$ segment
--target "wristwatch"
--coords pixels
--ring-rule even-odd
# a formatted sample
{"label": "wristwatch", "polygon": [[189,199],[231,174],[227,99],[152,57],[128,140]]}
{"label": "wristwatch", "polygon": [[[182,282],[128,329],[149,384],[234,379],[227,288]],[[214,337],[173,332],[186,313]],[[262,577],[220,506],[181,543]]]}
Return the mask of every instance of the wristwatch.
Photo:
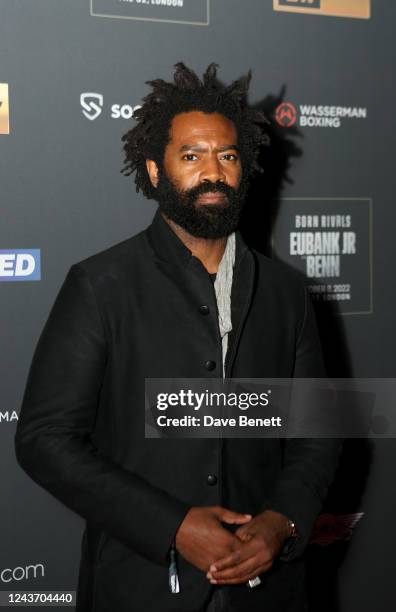
{"label": "wristwatch", "polygon": [[291,519],[287,519],[289,530],[289,535],[285,541],[282,549],[280,555],[280,560],[285,560],[295,547],[297,542],[299,538],[299,532],[295,523]]}
{"label": "wristwatch", "polygon": [[292,520],[288,519],[287,519],[290,532],[289,537],[290,538],[297,538],[298,536],[298,532],[297,528],[295,524]]}

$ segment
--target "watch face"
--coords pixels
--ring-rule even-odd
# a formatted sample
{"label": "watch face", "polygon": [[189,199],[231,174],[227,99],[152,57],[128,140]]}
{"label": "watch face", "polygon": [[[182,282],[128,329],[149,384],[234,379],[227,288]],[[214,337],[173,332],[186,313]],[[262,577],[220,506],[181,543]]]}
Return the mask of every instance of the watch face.
{"label": "watch face", "polygon": [[295,523],[290,520],[289,521],[290,533],[289,538],[297,538],[298,536],[298,531],[296,527]]}

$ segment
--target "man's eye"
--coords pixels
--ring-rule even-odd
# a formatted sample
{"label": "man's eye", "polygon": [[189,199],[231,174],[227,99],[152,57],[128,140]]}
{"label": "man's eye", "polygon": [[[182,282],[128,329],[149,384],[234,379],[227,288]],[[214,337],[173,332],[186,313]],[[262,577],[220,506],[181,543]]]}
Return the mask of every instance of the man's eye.
{"label": "man's eye", "polygon": [[235,154],[226,154],[222,157],[225,159],[229,161],[236,161],[238,158],[239,157]]}
{"label": "man's eye", "polygon": [[197,158],[198,157],[194,154],[185,154],[182,159],[188,161],[195,161]]}

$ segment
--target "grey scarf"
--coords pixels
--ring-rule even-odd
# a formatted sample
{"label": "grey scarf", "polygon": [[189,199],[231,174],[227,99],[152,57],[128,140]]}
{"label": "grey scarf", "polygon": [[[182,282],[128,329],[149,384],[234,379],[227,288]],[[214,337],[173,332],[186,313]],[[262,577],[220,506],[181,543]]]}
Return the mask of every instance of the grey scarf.
{"label": "grey scarf", "polygon": [[222,342],[223,378],[225,377],[225,361],[228,344],[228,333],[232,330],[231,313],[231,292],[233,276],[233,269],[235,261],[235,231],[228,236],[226,247],[219,265],[214,285],[216,296],[219,315],[219,325]]}

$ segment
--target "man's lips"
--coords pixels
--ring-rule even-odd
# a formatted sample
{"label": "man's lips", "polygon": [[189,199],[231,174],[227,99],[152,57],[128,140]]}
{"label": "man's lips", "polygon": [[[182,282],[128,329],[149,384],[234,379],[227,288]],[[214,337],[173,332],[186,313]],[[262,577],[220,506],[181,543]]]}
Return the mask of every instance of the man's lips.
{"label": "man's lips", "polygon": [[227,198],[226,199],[226,194],[222,192],[207,192],[197,197],[197,201],[200,203],[206,203],[210,204],[223,203]]}

